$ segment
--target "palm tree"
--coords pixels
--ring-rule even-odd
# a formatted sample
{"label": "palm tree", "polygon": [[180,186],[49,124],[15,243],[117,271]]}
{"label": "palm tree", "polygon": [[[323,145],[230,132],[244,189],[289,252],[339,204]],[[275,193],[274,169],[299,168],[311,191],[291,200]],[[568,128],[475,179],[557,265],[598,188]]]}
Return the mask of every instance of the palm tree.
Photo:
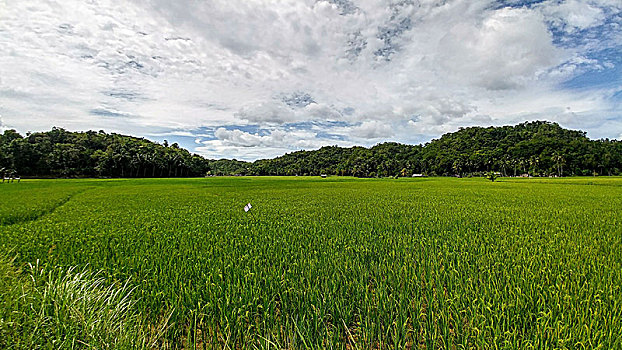
{"label": "palm tree", "polygon": [[522,158],[519,160],[519,164],[521,168],[523,174],[527,173],[526,172],[526,168],[525,168],[527,163],[524,158]]}
{"label": "palm tree", "polygon": [[565,163],[565,159],[563,155],[558,152],[555,152],[552,157],[552,159],[555,163],[557,168],[558,175],[560,178],[563,174],[563,164]]}
{"label": "palm tree", "polygon": [[509,155],[505,155],[501,161],[502,172],[503,176],[507,176],[507,167],[511,164]]}
{"label": "palm tree", "polygon": [[455,174],[460,175],[461,175],[461,171],[462,167],[461,162],[459,160],[455,160],[452,165],[452,169],[454,170]]}
{"label": "palm tree", "polygon": [[537,156],[532,156],[529,160],[530,165],[533,170],[534,175],[536,174],[538,170],[538,166],[540,161],[540,158]]}

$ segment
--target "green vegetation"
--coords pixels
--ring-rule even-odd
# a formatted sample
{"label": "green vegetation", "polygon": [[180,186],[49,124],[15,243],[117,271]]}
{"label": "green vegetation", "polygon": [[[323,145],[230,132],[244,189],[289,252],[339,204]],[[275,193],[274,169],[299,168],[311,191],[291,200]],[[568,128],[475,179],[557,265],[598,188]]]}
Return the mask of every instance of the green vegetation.
{"label": "green vegetation", "polygon": [[[423,146],[414,146],[395,143],[382,143],[371,148],[355,147],[351,148],[325,147],[319,150],[294,152],[271,160],[260,160],[253,163],[250,173],[241,167],[238,172],[259,175],[313,175],[326,174],[370,177],[407,176],[418,173],[442,176],[479,176],[491,171],[501,172],[505,177],[526,174],[533,176],[616,175],[622,173],[622,142],[614,140],[589,140],[584,132],[563,129],[558,124],[546,122],[529,122],[514,126],[494,127],[472,127],[448,134]],[[212,172],[219,173],[218,167],[214,166]]]}
{"label": "green vegetation", "polygon": [[169,145],[166,143],[162,145],[140,138],[115,134],[108,134],[102,131],[70,132],[60,128],[54,128],[50,131],[29,134],[25,137],[12,130],[6,130],[0,137],[0,175],[8,175],[15,174],[23,176],[50,177],[73,177],[77,176],[94,177],[98,176],[109,177],[181,177],[204,176],[209,169],[208,161],[202,157],[190,153],[176,144]]}
{"label": "green vegetation", "polygon": [[499,173],[492,171],[490,171],[485,174],[485,178],[493,182],[500,177]]}
{"label": "green vegetation", "polygon": [[72,133],[56,128],[46,133],[34,133],[24,137],[9,129],[0,136],[0,173],[15,173],[25,176],[45,176],[68,177],[76,176],[129,177],[188,177],[209,175],[318,175],[323,174],[362,177],[389,177],[422,174],[445,176],[481,176],[490,171],[499,172],[505,176],[529,175],[534,176],[617,175],[622,174],[622,142],[614,140],[589,140],[584,132],[563,129],[555,123],[543,122],[531,122],[512,126],[482,128],[478,127],[467,128],[446,135],[425,145],[412,146],[388,142],[369,148],[360,147],[344,148],[334,146],[312,151],[293,152],[274,159],[259,160],[252,163],[235,160],[208,160],[173,145],[160,145],[143,139],[101,132]]}
{"label": "green vegetation", "polygon": [[[24,349],[38,347],[87,347],[80,342],[109,343],[97,340],[103,329],[115,329],[114,338],[162,347],[301,348],[572,348],[622,348],[622,209],[622,178],[500,179],[492,183],[482,178],[362,179],[343,177],[314,178],[216,177],[199,179],[25,180],[18,184],[0,184],[1,250],[4,256],[16,256],[16,260],[1,262],[0,347]],[[252,203],[251,214],[242,210],[247,202]],[[104,325],[90,322],[104,318]],[[27,263],[40,264],[32,270]]]}
{"label": "green vegetation", "polygon": [[151,348],[159,344],[157,335],[151,338],[146,327],[142,324],[131,298],[132,291],[128,284],[104,286],[105,279],[88,270],[76,271],[72,268],[47,271],[39,266],[30,265],[27,277],[13,265],[13,261],[0,256],[0,348],[5,349],[24,349],[47,348],[54,349],[85,348],[108,349],[144,349]]}

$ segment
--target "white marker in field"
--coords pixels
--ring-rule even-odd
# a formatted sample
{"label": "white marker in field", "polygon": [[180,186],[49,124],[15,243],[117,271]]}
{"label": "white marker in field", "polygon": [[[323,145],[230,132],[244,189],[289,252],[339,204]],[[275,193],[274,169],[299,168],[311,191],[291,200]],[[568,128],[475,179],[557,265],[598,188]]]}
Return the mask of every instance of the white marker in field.
{"label": "white marker in field", "polygon": [[249,212],[252,207],[253,206],[249,203],[244,207],[244,211],[247,212]]}

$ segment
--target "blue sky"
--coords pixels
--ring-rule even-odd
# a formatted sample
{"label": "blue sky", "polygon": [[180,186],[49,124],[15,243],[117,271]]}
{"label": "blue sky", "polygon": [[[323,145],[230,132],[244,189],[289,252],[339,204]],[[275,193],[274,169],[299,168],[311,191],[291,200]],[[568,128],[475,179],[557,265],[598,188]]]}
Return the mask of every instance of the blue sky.
{"label": "blue sky", "polygon": [[210,158],[254,159],[272,157],[300,149],[315,149],[325,145],[368,146],[387,141],[418,144],[465,126],[508,125],[535,119],[555,121],[566,127],[585,130],[591,138],[622,138],[622,3],[618,0],[522,1],[463,0],[243,0],[176,1],[160,0],[44,0],[22,1],[0,0],[0,129],[14,128],[21,132],[49,130],[53,125],[73,130],[106,130],[175,143]]}

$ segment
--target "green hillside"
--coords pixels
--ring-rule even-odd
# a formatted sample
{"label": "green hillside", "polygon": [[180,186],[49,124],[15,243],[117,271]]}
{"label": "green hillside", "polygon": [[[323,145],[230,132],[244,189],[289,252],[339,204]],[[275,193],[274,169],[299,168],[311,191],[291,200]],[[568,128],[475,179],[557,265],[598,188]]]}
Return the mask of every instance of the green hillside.
{"label": "green hillside", "polygon": [[24,137],[10,129],[0,136],[0,168],[24,176],[43,176],[64,177],[79,176],[98,177],[193,177],[207,175],[335,175],[363,177],[409,176],[413,174],[423,174],[441,176],[462,176],[479,175],[488,171],[496,171],[508,176],[527,174],[534,176],[615,175],[622,173],[622,142],[615,140],[590,140],[584,132],[564,129],[555,123],[537,121],[502,127],[471,127],[447,134],[424,145],[408,145],[391,142],[379,144],[370,148],[326,146],[318,150],[292,152],[279,157],[248,162],[227,159],[209,160],[180,148],[177,144],[163,145],[144,139],[102,132],[71,132],[57,128],[47,132],[33,133]]}

